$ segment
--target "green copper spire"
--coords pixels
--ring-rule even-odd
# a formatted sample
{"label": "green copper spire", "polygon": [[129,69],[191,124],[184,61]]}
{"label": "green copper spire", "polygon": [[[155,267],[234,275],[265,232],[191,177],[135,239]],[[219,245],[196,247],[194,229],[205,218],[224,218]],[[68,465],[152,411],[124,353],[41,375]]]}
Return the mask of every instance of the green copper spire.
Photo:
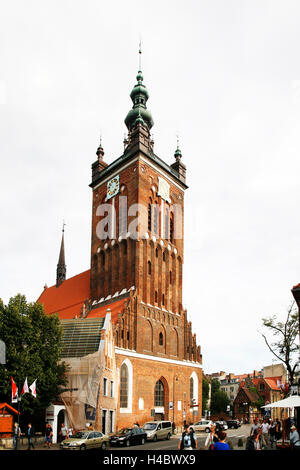
{"label": "green copper spire", "polygon": [[143,124],[147,127],[149,131],[152,127],[154,123],[151,114],[149,110],[147,110],[146,104],[149,97],[148,91],[146,87],[143,83],[143,77],[141,69],[141,46],[140,44],[139,53],[139,69],[138,73],[136,77],[137,82],[130,94],[131,99],[133,103],[133,107],[128,113],[125,119],[125,123],[129,131],[131,131],[135,124],[137,119],[141,117],[144,122]]}
{"label": "green copper spire", "polygon": [[132,100],[133,104],[132,108],[128,113],[125,119],[125,124],[130,132],[138,118],[140,115],[149,131],[151,129],[154,123],[151,114],[149,110],[147,110],[146,104],[149,97],[149,94],[147,89],[143,83],[143,77],[142,72],[143,71],[139,70],[136,78],[137,82],[131,92],[130,96]]}

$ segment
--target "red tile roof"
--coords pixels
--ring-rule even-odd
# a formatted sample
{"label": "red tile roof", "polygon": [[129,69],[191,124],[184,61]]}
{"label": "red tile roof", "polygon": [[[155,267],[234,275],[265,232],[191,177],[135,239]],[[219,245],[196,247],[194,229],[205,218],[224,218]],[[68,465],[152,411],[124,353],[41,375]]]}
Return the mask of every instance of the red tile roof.
{"label": "red tile roof", "polygon": [[75,315],[79,316],[81,312],[81,308],[85,300],[90,299],[90,269],[64,281],[59,287],[53,286],[45,289],[37,301],[42,304],[47,315],[57,313],[60,319],[69,319],[74,318]]}
{"label": "red tile roof", "polygon": [[[59,287],[53,286],[45,289],[37,301],[42,304],[47,315],[57,313],[60,320],[72,319],[76,316],[79,318],[84,301],[90,299],[90,270],[88,270],[64,281]],[[111,311],[111,315],[112,323],[116,323],[118,319],[118,315],[124,311],[124,299],[121,300],[116,300],[101,306],[95,308],[90,311],[86,318],[105,317],[108,307]]]}

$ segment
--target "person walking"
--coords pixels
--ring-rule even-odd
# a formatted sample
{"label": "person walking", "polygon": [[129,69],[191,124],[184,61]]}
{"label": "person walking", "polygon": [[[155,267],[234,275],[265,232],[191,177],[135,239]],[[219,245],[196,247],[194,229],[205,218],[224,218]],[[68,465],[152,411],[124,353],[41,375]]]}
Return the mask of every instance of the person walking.
{"label": "person walking", "polygon": [[217,435],[216,432],[216,425],[212,425],[211,428],[210,432],[207,437],[205,443],[205,448],[209,450],[213,450],[214,444],[219,440]]}
{"label": "person walking", "polygon": [[178,446],[178,450],[192,450],[198,447],[196,446],[198,445],[196,436],[193,430],[190,426],[186,425],[179,442]]}
{"label": "person walking", "polygon": [[274,441],[276,446],[276,439],[275,435],[276,431],[276,424],[272,419],[270,423],[269,433],[269,437],[270,445],[271,449],[273,449]]}
{"label": "person walking", "polygon": [[281,421],[277,418],[276,417],[275,426],[275,438],[277,443],[277,440],[281,439],[282,435],[281,426]]}
{"label": "person walking", "polygon": [[15,450],[18,450],[18,444],[21,432],[20,428],[17,422],[14,423],[13,436],[13,446]]}
{"label": "person walking", "polygon": [[267,446],[269,446],[269,436],[270,424],[268,422],[267,418],[264,418],[261,428],[262,430],[262,435],[264,439]]}
{"label": "person walking", "polygon": [[68,428],[64,425],[66,424],[62,423],[60,433],[59,431],[60,438],[60,442],[61,442],[68,438]]}
{"label": "person walking", "polygon": [[246,450],[261,450],[265,448],[266,446],[260,429],[255,429],[253,435],[252,435],[249,437],[248,437],[246,445]]}
{"label": "person walking", "polygon": [[259,428],[259,426],[258,419],[256,418],[254,418],[254,421],[251,427],[250,432],[250,436],[253,436],[256,429],[257,431]]}
{"label": "person walking", "polygon": [[297,450],[300,451],[300,441],[299,434],[295,425],[293,423],[290,428],[289,440],[290,440],[291,447],[293,450]]}
{"label": "person walking", "polygon": [[230,450],[229,444],[225,442],[227,436],[226,432],[222,431],[221,430],[218,434],[218,438],[219,440],[214,445],[213,450]]}
{"label": "person walking", "polygon": [[27,432],[28,446],[27,450],[30,450],[32,446],[33,450],[34,449],[33,440],[33,429],[31,423],[29,423],[28,426]]}
{"label": "person walking", "polygon": [[50,424],[51,423],[47,423],[46,425],[45,436],[45,440],[46,446],[50,449],[52,443],[52,439],[53,433],[52,428]]}

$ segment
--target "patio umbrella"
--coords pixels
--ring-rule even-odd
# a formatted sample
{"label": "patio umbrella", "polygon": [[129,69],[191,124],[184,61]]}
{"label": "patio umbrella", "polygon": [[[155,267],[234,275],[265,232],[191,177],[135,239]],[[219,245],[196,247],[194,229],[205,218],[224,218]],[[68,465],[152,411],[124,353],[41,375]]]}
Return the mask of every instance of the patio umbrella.
{"label": "patio umbrella", "polygon": [[291,396],[276,402],[263,406],[262,408],[289,408],[300,407],[300,396],[296,395],[293,395]]}

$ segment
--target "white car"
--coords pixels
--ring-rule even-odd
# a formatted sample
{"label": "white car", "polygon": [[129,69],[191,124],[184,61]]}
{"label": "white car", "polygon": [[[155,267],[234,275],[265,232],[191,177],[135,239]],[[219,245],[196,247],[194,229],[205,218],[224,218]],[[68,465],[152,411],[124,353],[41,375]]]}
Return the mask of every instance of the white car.
{"label": "white car", "polygon": [[211,426],[214,424],[213,421],[204,419],[201,419],[201,420],[191,425],[194,431],[204,431],[208,434],[211,430]]}

